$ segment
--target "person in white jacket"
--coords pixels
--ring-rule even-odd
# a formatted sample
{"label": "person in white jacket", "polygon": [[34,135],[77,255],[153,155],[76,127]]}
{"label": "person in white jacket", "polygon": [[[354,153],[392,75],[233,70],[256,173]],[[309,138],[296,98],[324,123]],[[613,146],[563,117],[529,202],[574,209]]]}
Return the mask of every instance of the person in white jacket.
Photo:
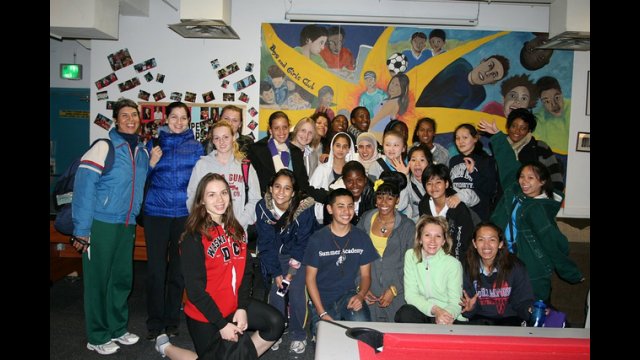
{"label": "person in white jacket", "polygon": [[[220,120],[211,127],[212,139],[216,149],[207,155],[200,158],[193,169],[187,189],[187,208],[191,209],[198,183],[207,173],[217,173],[223,176],[229,184],[232,195],[234,215],[246,232],[248,226],[255,223],[256,217],[255,206],[261,198],[259,181],[254,167],[248,164],[248,180],[244,179],[243,163],[246,155],[239,151],[238,144],[234,141],[232,124],[225,120]],[[248,190],[244,187],[248,185]]]}
{"label": "person in white jacket", "polygon": [[[344,132],[338,132],[333,137],[330,144],[330,149],[328,161],[317,166],[309,180],[310,185],[315,188],[321,188],[328,191],[331,183],[341,176],[343,167],[345,163],[353,159],[355,155],[355,148],[350,136]],[[318,222],[321,224],[323,223],[323,210],[324,204],[320,203],[316,203],[315,207],[315,211]]]}

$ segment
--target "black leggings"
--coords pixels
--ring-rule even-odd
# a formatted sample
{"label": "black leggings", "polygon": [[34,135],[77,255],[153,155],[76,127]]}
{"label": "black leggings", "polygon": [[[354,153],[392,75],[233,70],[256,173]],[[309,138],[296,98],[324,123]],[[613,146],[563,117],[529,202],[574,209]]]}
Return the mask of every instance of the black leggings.
{"label": "black leggings", "polygon": [[[280,338],[284,330],[284,319],[280,312],[273,307],[269,305],[259,301],[251,299],[247,308],[248,326],[248,331],[259,331],[260,337],[266,341],[274,341]],[[197,321],[186,315],[187,324],[189,332],[195,347],[196,352],[201,359],[216,358],[215,354],[219,353],[222,340],[218,327],[214,324]],[[230,314],[226,319],[231,322],[234,314]]]}

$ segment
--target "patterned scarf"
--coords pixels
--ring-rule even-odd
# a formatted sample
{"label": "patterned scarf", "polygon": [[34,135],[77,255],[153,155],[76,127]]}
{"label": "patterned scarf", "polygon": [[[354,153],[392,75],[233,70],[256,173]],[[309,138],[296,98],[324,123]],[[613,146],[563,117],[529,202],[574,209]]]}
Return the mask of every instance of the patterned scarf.
{"label": "patterned scarf", "polygon": [[525,145],[526,145],[530,142],[532,137],[532,133],[528,132],[521,140],[517,142],[513,142],[508,136],[507,140],[511,146],[515,153],[517,159],[519,154],[519,153]]}
{"label": "patterned scarf", "polygon": [[288,146],[289,140],[286,140],[285,143],[277,143],[272,136],[268,141],[268,147],[274,163],[275,170],[276,172],[283,168],[290,168],[290,155]]}

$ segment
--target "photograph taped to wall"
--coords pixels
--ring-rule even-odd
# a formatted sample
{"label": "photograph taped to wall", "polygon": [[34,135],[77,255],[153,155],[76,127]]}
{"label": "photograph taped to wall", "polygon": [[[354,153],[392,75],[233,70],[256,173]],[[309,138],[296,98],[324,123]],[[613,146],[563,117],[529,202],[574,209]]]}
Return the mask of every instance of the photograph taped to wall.
{"label": "photograph taped to wall", "polygon": [[583,152],[590,152],[590,133],[584,132],[578,132],[576,148],[576,151]]}
{"label": "photograph taped to wall", "polygon": [[150,96],[150,93],[143,90],[139,90],[138,97],[140,99],[145,100],[143,101],[148,101]]}
{"label": "photograph taped to wall", "polygon": [[249,114],[253,117],[255,117],[258,113],[258,111],[254,108],[256,107],[251,107],[249,110]]}
{"label": "photograph taped to wall", "polygon": [[218,59],[215,59],[210,62],[212,66],[212,67],[214,70],[220,67],[220,64]]}
{"label": "photograph taped to wall", "polygon": [[181,101],[182,99],[182,93],[178,92],[172,92],[170,96],[170,99],[176,101]]}
{"label": "photograph taped to wall", "polygon": [[156,81],[160,83],[163,83],[165,78],[165,75],[160,73],[158,73],[156,77]]}
{"label": "photograph taped to wall", "polygon": [[223,93],[223,101],[235,101],[235,94],[233,93]]}
{"label": "photograph taped to wall", "polygon": [[95,82],[95,84],[98,89],[99,90],[105,87],[118,80],[118,79],[115,73],[111,73]]}
{"label": "photograph taped to wall", "polygon": [[139,73],[152,68],[156,67],[157,65],[155,58],[151,58],[143,62],[134,65],[134,69]]}
{"label": "photograph taped to wall", "polygon": [[241,92],[238,98],[239,100],[243,102],[248,103],[249,99],[249,97],[246,93],[242,92]]}
{"label": "photograph taped to wall", "polygon": [[154,100],[157,101],[158,101],[166,97],[166,96],[163,90],[161,90],[153,94]]}
{"label": "photograph taped to wall", "polygon": [[202,96],[204,102],[207,103],[215,99],[214,95],[212,91],[210,91],[203,93]]}
{"label": "photograph taped to wall", "polygon": [[113,108],[114,103],[115,105],[115,101],[107,101],[106,104],[106,109],[108,110],[112,110]]}
{"label": "photograph taped to wall", "polygon": [[133,64],[133,61],[129,52],[127,48],[118,51],[107,56],[110,65],[113,71],[116,71],[125,67]]}
{"label": "photograph taped to wall", "polygon": [[254,71],[253,70],[254,64],[252,63],[247,63],[245,67],[245,71],[250,72]]}
{"label": "photograph taped to wall", "polygon": [[109,130],[113,122],[111,119],[99,113],[98,114],[93,123],[101,127],[106,130]]}
{"label": "photograph taped to wall", "polygon": [[98,92],[96,93],[97,99],[98,100],[105,100],[109,98],[108,96],[108,92],[106,90],[104,91]]}
{"label": "photograph taped to wall", "polygon": [[221,87],[225,89],[228,87],[229,83],[229,81],[227,80],[223,80],[221,84]]}
{"label": "photograph taped to wall", "polygon": [[152,76],[151,72],[147,72],[144,76],[145,80],[148,82],[152,81],[153,79],[153,74]]}
{"label": "photograph taped to wall", "polygon": [[218,70],[218,79],[222,79],[238,71],[239,69],[239,65],[238,67],[237,62],[233,62],[225,67],[225,68]]}
{"label": "photograph taped to wall", "polygon": [[233,84],[236,91],[240,91],[253,84],[256,82],[255,76],[252,74],[238,81]]}
{"label": "photograph taped to wall", "polygon": [[190,92],[186,91],[188,92],[185,92],[185,101],[188,102],[195,102],[196,100],[196,93]]}

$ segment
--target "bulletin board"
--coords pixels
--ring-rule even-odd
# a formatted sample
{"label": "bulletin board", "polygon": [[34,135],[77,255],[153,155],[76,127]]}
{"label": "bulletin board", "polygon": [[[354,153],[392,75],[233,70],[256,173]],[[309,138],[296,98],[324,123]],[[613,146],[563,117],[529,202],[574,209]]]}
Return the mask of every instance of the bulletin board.
{"label": "bulletin board", "polygon": [[[212,124],[219,120],[223,108],[230,103],[186,103],[190,110],[191,114],[191,127],[197,141],[201,142],[206,139],[210,128]],[[151,139],[158,137],[158,127],[162,126],[166,124],[166,118],[165,109],[171,102],[140,102],[141,130],[141,136],[145,142]],[[247,119],[247,107],[242,105],[232,104],[242,109],[243,119]]]}

